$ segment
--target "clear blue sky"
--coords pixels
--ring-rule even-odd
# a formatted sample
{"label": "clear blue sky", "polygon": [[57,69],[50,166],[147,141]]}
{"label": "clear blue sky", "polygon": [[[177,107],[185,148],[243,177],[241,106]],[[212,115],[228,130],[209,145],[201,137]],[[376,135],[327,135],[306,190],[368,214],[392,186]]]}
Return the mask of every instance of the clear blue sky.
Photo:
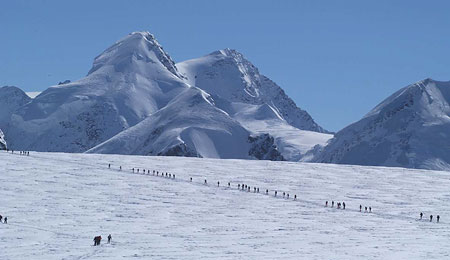
{"label": "clear blue sky", "polygon": [[86,75],[95,56],[125,35],[133,31],[151,31],[176,62],[201,56],[216,50],[228,47],[239,50],[266,75],[280,85],[299,106],[308,111],[317,122],[328,130],[336,131],[350,123],[358,120],[383,99],[401,87],[428,77],[438,80],[450,80],[450,1],[262,1],[213,1],[47,1],[43,0],[25,1],[0,0],[0,85],[15,85],[27,91],[40,91],[65,79],[76,80]]}

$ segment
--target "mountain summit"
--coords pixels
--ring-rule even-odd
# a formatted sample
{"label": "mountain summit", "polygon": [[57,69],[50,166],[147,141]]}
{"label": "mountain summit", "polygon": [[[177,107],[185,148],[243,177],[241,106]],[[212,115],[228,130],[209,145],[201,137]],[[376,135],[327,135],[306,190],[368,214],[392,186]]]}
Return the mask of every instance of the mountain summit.
{"label": "mountain summit", "polygon": [[369,112],[364,118],[338,132],[330,142],[314,160],[320,162],[367,165],[397,166],[401,167],[446,170],[450,170],[450,82],[442,82],[429,79],[425,79],[401,89],[386,99]]}

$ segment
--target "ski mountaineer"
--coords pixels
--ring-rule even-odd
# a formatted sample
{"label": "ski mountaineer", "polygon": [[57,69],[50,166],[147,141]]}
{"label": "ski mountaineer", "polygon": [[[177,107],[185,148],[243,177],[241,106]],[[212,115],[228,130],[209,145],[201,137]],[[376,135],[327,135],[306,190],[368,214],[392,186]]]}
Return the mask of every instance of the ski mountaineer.
{"label": "ski mountaineer", "polygon": [[325,202],[325,207],[328,207],[328,201]]}
{"label": "ski mountaineer", "polygon": [[110,169],[111,165],[112,164],[108,164],[108,169]]}
{"label": "ski mountaineer", "polygon": [[4,220],[4,224],[7,224],[7,219],[9,218],[5,217]]}
{"label": "ski mountaineer", "polygon": [[297,199],[297,195],[295,193],[294,198],[295,201]]}
{"label": "ski mountaineer", "polygon": [[94,246],[100,245],[100,242],[102,238],[100,237],[102,236],[95,236],[93,240],[94,242]]}
{"label": "ski mountaineer", "polygon": [[439,223],[440,217],[441,216],[437,215],[437,223]]}
{"label": "ski mountaineer", "polygon": [[207,184],[207,180],[205,178],[204,183],[206,186]]}
{"label": "ski mountaineer", "polygon": [[423,217],[423,213],[421,211],[420,215],[420,219],[424,218]]}
{"label": "ski mountaineer", "polygon": [[362,212],[362,205],[360,205],[360,212]]}
{"label": "ski mountaineer", "polygon": [[432,222],[433,216],[434,215],[430,215],[430,222]]}
{"label": "ski mountaineer", "polygon": [[266,194],[268,194],[268,189],[266,189]]}
{"label": "ski mountaineer", "polygon": [[107,238],[108,238],[108,245],[110,243],[112,238],[111,234],[109,234]]}
{"label": "ski mountaineer", "polygon": [[370,206],[369,208],[369,213],[373,212],[372,211],[372,208]]}
{"label": "ski mountaineer", "polygon": [[228,187],[230,188],[231,187],[231,183],[229,181],[228,183]]}
{"label": "ski mountaineer", "polygon": [[367,212],[367,207],[365,207],[365,212]]}
{"label": "ski mountaineer", "polygon": [[277,191],[274,192],[276,198],[277,195]]}
{"label": "ski mountaineer", "polygon": [[3,218],[1,214],[0,216],[0,222],[2,222],[2,218]]}
{"label": "ski mountaineer", "polygon": [[343,202],[342,204],[343,206],[344,211],[346,207],[346,206],[345,202]]}
{"label": "ski mountaineer", "polygon": [[334,201],[332,201],[332,204],[331,206],[333,209],[334,205]]}
{"label": "ski mountaineer", "polygon": [[220,183],[218,180],[217,185],[219,188]]}

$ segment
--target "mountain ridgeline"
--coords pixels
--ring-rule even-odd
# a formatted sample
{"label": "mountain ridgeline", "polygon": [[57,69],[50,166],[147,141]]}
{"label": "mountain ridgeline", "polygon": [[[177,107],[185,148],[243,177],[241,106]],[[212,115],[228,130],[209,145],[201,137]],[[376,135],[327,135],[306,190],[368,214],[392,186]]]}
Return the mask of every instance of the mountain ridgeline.
{"label": "mountain ridgeline", "polygon": [[279,86],[258,72],[257,68],[236,51],[227,49],[215,52],[204,57],[176,64],[164,50],[152,34],[146,32],[134,32],[115,43],[96,58],[86,77],[73,82],[65,81],[47,89],[33,99],[16,87],[5,87],[0,89],[1,110],[0,115],[0,128],[4,130],[8,144],[12,149],[61,152],[78,152],[205,157],[210,158],[229,158],[283,160],[298,160],[315,145],[323,145],[332,136],[315,122],[307,112],[298,108]]}

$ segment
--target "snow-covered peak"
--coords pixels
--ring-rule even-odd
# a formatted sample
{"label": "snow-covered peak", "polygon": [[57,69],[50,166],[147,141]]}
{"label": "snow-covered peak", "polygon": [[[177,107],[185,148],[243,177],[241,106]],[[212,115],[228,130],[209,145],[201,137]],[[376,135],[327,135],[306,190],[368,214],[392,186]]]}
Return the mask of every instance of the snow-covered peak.
{"label": "snow-covered peak", "polygon": [[155,64],[163,66],[174,75],[181,78],[181,75],[179,74],[175,64],[168,54],[164,51],[162,47],[153,35],[148,32],[133,32],[128,35],[117,42],[95,58],[92,69],[87,74],[91,74],[97,71],[101,68],[109,65],[114,67],[115,71],[120,72],[126,72],[135,71],[140,69],[144,66],[138,64]]}
{"label": "snow-covered peak", "polygon": [[446,82],[438,81],[428,78],[407,86],[401,89],[386,99],[369,112],[364,118],[371,117],[376,115],[390,113],[390,114],[399,112],[405,109],[408,109],[417,113],[425,122],[434,121],[437,119],[450,121],[450,81]]}

